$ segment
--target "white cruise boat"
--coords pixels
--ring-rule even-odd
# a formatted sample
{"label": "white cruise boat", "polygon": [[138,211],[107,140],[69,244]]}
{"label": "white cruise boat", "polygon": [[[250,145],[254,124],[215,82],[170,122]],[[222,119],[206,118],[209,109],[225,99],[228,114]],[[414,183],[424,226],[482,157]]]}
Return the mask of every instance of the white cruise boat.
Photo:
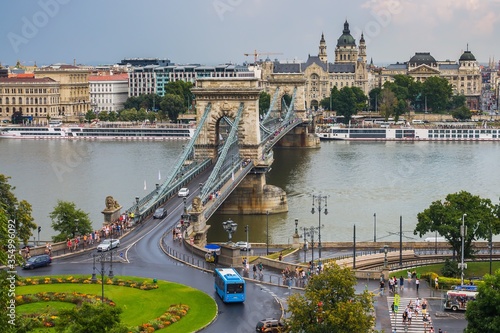
{"label": "white cruise boat", "polygon": [[322,140],[341,140],[364,141],[460,141],[500,141],[500,128],[481,128],[469,125],[435,125],[427,127],[418,128],[414,127],[397,126],[384,128],[380,127],[345,127],[337,125],[333,125],[326,128],[317,128],[316,135]]}
{"label": "white cruise boat", "polygon": [[0,138],[33,139],[97,139],[120,140],[176,140],[183,139],[188,140],[192,138],[195,131],[195,127],[188,125],[166,125],[155,127],[81,127],[77,126],[71,127],[63,127],[21,126],[14,126],[0,127]]}

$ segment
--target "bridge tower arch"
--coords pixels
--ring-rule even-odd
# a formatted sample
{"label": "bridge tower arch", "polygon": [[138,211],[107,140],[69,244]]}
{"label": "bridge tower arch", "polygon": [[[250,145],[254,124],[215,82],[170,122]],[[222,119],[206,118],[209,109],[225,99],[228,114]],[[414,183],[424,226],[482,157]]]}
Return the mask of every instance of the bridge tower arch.
{"label": "bridge tower arch", "polygon": [[234,121],[241,103],[243,103],[243,111],[241,119],[238,125],[238,142],[241,157],[254,160],[262,154],[261,141],[259,125],[259,94],[263,89],[260,87],[258,78],[203,78],[197,80],[196,87],[191,90],[196,98],[196,104],[197,120],[201,118],[208,104],[211,104],[210,113],[202,129],[195,145],[195,156],[201,158],[210,158],[215,159],[217,156],[217,150],[219,146],[220,122],[223,117],[227,117]]}

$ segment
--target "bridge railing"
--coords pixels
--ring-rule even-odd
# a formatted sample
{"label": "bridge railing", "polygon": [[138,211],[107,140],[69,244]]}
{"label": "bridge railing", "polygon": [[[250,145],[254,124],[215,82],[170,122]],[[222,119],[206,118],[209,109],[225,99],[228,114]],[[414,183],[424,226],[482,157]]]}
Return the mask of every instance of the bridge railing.
{"label": "bridge railing", "polygon": [[[212,197],[212,202],[209,197],[203,199],[203,205],[207,206],[204,212],[204,217],[207,219],[217,210],[224,201],[239,184],[243,178],[247,175],[254,166],[253,163],[243,161],[238,164],[244,163],[248,163],[240,169],[240,166],[236,166],[233,170],[240,171],[235,173],[229,172],[223,179],[225,180],[221,183],[227,183],[231,179],[230,185],[226,187],[223,186],[218,188],[220,192],[216,199]],[[232,179],[234,173],[234,182]]]}

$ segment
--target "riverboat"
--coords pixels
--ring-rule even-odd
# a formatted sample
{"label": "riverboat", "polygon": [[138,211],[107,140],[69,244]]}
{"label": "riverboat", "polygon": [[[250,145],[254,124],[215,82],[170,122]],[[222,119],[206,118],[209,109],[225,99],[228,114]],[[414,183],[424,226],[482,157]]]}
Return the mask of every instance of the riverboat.
{"label": "riverboat", "polygon": [[345,127],[335,125],[325,128],[317,128],[316,134],[320,140],[337,140],[360,141],[500,141],[500,128],[481,128],[474,126],[469,126],[439,125],[419,128],[406,126],[378,127]]}
{"label": "riverboat", "polygon": [[0,127],[0,138],[37,139],[96,139],[119,140],[177,140],[181,139],[188,140],[193,137],[195,129],[193,125],[164,125],[166,126],[148,127],[82,127],[78,126],[70,127],[16,126]]}

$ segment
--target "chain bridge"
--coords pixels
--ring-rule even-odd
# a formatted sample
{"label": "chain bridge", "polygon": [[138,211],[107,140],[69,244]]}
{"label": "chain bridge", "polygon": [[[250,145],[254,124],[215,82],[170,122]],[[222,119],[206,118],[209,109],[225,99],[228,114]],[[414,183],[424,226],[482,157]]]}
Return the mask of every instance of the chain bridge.
{"label": "chain bridge", "polygon": [[[183,219],[189,221],[188,235],[199,245],[205,244],[208,227],[206,221],[218,210],[223,213],[234,214],[260,214],[284,212],[288,210],[287,197],[285,191],[275,186],[266,184],[265,174],[270,170],[273,162],[273,147],[319,147],[319,139],[314,135],[312,115],[305,110],[304,95],[304,80],[285,75],[262,81],[256,78],[214,78],[198,79],[192,91],[196,98],[197,127],[194,136],[185,147],[166,180],[143,198],[136,197],[136,203],[126,211],[134,214],[136,222],[140,223],[153,214],[155,210],[177,195],[180,188],[189,187],[191,191],[190,200],[185,200]],[[259,95],[264,90],[270,91],[272,98],[269,109],[259,114]],[[289,96],[287,105],[284,95]]]}

